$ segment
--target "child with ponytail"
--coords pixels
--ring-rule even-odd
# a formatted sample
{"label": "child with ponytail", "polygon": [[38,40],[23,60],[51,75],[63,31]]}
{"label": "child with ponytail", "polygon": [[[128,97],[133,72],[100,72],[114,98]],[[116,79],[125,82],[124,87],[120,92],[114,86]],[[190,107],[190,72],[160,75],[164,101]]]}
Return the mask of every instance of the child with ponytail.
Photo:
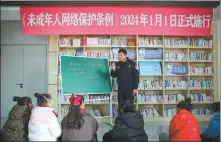
{"label": "child with ponytail", "polygon": [[96,120],[93,116],[86,112],[85,113],[84,97],[79,95],[75,95],[73,93],[69,100],[70,102],[69,111],[62,121],[62,128],[63,132],[62,137],[62,141],[88,141],[93,142],[97,141],[97,137],[96,133],[98,128],[98,125]]}
{"label": "child with ponytail", "polygon": [[57,139],[61,134],[61,130],[56,116],[54,112],[54,109],[52,108],[53,102],[51,95],[47,94],[43,94],[35,93],[34,95],[37,99],[37,104],[38,106],[33,109],[32,112],[28,127],[29,129],[29,136],[28,134],[29,141],[56,141]]}
{"label": "child with ponytail", "polygon": [[13,107],[9,113],[9,115],[8,119],[4,125],[1,131],[2,140],[5,141],[28,141],[28,125],[31,113],[31,111],[32,107],[33,107],[31,98],[27,97],[19,97],[15,96],[12,100],[18,103]]}

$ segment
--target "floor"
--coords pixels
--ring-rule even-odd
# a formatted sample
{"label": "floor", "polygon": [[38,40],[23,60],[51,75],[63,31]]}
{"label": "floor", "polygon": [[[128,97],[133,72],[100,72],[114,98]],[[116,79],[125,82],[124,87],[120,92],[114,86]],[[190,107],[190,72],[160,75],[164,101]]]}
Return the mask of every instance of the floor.
{"label": "floor", "polygon": [[[158,137],[159,133],[164,132],[168,132],[169,122],[168,123],[154,124],[153,123],[149,124],[148,125],[148,121],[145,125],[145,130],[148,135],[149,141],[158,141]],[[102,141],[102,138],[104,134],[105,133],[112,129],[113,126],[107,123],[101,123],[97,124],[99,125],[98,131],[97,135],[98,133],[98,140],[101,141]],[[201,131],[205,130],[207,128],[208,124],[208,123],[209,122],[199,123]]]}

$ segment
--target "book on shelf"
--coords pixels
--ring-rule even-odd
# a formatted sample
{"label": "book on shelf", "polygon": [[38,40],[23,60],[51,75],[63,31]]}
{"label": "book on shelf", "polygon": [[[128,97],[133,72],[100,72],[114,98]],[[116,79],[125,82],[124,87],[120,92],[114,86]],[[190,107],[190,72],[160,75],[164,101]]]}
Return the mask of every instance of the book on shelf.
{"label": "book on shelf", "polygon": [[139,87],[139,89],[143,90],[154,89],[163,89],[163,81],[161,80],[140,80]]}
{"label": "book on shelf", "polygon": [[183,64],[185,65],[177,65],[172,63],[169,63],[165,64],[165,72],[166,70],[165,74],[170,75],[184,75],[188,74],[188,70],[187,65]]}
{"label": "book on shelf", "polygon": [[164,44],[163,43],[161,39],[159,39],[151,37],[139,37],[138,42],[138,46],[141,47],[149,47],[147,46],[151,47],[155,47],[153,46],[158,47],[156,46],[160,47]]}
{"label": "book on shelf", "polygon": [[212,115],[212,111],[207,108],[196,108],[198,109],[193,109],[192,112],[193,115],[202,116],[208,116]]}
{"label": "book on shelf", "polygon": [[79,38],[73,38],[72,41],[72,46],[74,47],[77,46],[75,47],[79,46],[83,46],[83,39]]}
{"label": "book on shelf", "polygon": [[164,41],[166,47],[174,47],[185,48],[189,47],[189,41],[185,39],[173,38],[165,38]]}
{"label": "book on shelf", "polygon": [[167,89],[187,89],[188,87],[188,81],[186,80],[165,80],[164,83],[164,88]]}
{"label": "book on shelf", "polygon": [[65,47],[71,46],[71,44],[69,38],[63,37],[64,38],[60,38],[58,41],[58,46],[60,47],[64,47],[67,46]]}
{"label": "book on shelf", "polygon": [[193,61],[212,61],[213,57],[212,53],[203,54],[201,53],[190,53],[190,60]]}
{"label": "book on shelf", "polygon": [[201,48],[203,47],[206,48],[204,47],[208,48],[212,48],[213,44],[213,41],[211,40],[206,40],[202,38],[191,38],[190,41],[190,47]]}
{"label": "book on shelf", "polygon": [[162,49],[151,49],[139,48],[138,51],[139,59],[144,60],[162,60],[163,58],[163,53]]}
{"label": "book on shelf", "polygon": [[110,55],[109,57],[110,54],[107,52],[85,52],[86,57],[97,58],[102,58],[109,59]]}
{"label": "book on shelf", "polygon": [[158,112],[155,108],[142,108],[144,109],[139,109],[140,112],[143,117],[151,118],[152,117],[160,117],[159,113]]}
{"label": "book on shelf", "polygon": [[194,94],[190,94],[190,96],[189,96],[191,99],[192,103],[212,103],[213,101],[213,96],[203,93],[198,93]]}
{"label": "book on shelf", "polygon": [[145,93],[140,93],[138,96],[138,100],[139,104],[143,104],[142,103],[144,104],[148,103],[146,104],[151,104],[162,103],[163,101],[163,95],[161,94],[148,94],[144,92]]}
{"label": "book on shelf", "polygon": [[143,61],[139,62],[139,69],[140,75],[162,75],[162,71],[160,62],[141,62]]}
{"label": "book on shelf", "polygon": [[165,51],[164,54],[164,61],[188,61],[189,59],[189,55],[185,53],[178,53]]}
{"label": "book on shelf", "polygon": [[87,37],[87,46],[110,46],[111,45],[111,41],[110,38],[106,38],[104,37],[105,38],[99,37]]}
{"label": "book on shelf", "polygon": [[164,103],[166,103],[171,104],[169,103],[174,104],[175,104],[183,100],[185,100],[185,95],[181,94],[164,94]]}
{"label": "book on shelf", "polygon": [[190,80],[190,88],[193,89],[209,89],[213,88],[213,81],[209,80],[199,80],[201,81],[197,80]]}
{"label": "book on shelf", "polygon": [[84,50],[82,49],[77,49],[76,51],[76,55],[74,56],[83,57],[84,57]]}
{"label": "book on shelf", "polygon": [[134,38],[120,37],[113,37],[111,40],[111,45],[114,47],[123,47],[132,46],[136,46],[136,39]]}
{"label": "book on shelf", "polygon": [[190,66],[190,74],[193,75],[212,75],[213,73],[213,67],[210,66],[208,67],[192,66]]}

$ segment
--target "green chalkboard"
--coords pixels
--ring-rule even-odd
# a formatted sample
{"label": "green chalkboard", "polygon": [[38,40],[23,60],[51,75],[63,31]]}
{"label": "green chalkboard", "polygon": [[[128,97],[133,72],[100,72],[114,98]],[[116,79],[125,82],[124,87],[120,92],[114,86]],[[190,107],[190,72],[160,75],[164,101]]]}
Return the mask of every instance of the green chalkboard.
{"label": "green chalkboard", "polygon": [[61,80],[62,94],[69,94],[73,93],[78,94],[96,94],[111,93],[112,91],[110,79],[109,69],[108,64],[108,59],[104,59],[88,58],[82,57],[61,56]]}

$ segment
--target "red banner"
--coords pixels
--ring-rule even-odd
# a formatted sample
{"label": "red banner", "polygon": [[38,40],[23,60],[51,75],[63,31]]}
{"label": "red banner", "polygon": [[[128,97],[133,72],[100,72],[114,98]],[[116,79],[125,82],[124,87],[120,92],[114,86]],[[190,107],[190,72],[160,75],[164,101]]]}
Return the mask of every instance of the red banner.
{"label": "red banner", "polygon": [[172,35],[195,36],[208,36],[210,32],[213,11],[212,8],[182,8],[160,7],[125,7],[115,6],[117,7],[109,6],[97,7],[21,7],[20,12],[21,17],[22,21],[23,33],[26,35],[41,35],[64,34],[110,34],[139,35]]}

